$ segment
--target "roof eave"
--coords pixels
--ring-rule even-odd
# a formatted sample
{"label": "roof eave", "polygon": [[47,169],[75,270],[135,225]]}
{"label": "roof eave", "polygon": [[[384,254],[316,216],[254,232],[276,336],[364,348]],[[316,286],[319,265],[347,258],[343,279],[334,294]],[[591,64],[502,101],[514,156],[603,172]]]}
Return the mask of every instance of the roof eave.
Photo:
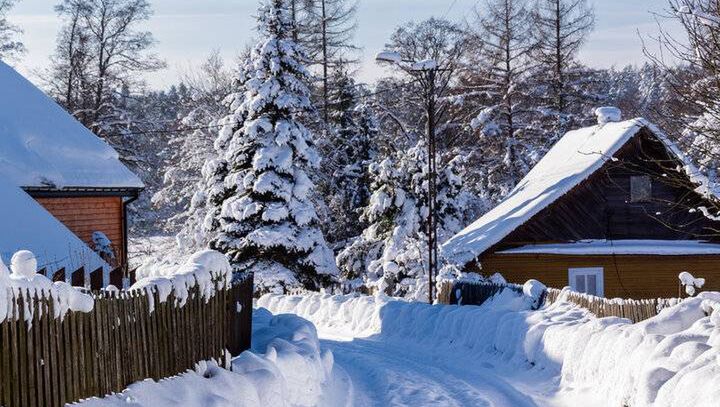
{"label": "roof eave", "polygon": [[22,189],[27,193],[35,198],[42,197],[70,197],[93,196],[108,196],[131,197],[138,196],[145,187],[66,187],[60,188],[41,186],[23,186]]}

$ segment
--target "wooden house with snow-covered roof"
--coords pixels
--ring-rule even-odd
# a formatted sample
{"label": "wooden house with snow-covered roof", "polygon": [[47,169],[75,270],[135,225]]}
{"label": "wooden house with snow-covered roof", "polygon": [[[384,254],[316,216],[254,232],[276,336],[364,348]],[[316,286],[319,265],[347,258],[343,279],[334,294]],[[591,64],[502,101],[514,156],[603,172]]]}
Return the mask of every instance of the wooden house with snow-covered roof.
{"label": "wooden house with snow-covered roof", "polygon": [[509,281],[521,283],[529,279],[537,279],[549,286],[561,288],[567,285],[577,291],[608,297],[643,298],[678,296],[679,287],[678,273],[685,271],[706,279],[705,289],[720,290],[720,223],[709,208],[717,207],[707,179],[703,178],[682,153],[657,127],[642,118],[620,121],[618,111],[615,119],[604,117],[598,125],[569,132],[549,151],[502,202],[444,244],[442,250],[444,257],[453,263],[486,275],[500,273]]}
{"label": "wooden house with snow-covered roof", "polygon": [[[27,248],[35,253],[40,267],[49,270],[86,268],[91,270],[122,266],[127,263],[127,205],[136,198],[143,187],[141,180],[120,162],[118,153],[106,143],[91,132],[21,75],[0,60],[0,192],[0,255],[7,261],[14,251]],[[109,245],[114,253],[101,259],[93,250],[98,244]]]}

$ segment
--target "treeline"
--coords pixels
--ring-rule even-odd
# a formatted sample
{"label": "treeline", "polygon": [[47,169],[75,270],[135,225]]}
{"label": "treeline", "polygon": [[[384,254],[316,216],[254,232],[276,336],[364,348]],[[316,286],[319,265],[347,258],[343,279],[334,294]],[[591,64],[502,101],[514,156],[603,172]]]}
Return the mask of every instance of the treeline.
{"label": "treeline", "polygon": [[[354,37],[357,3],[351,0],[271,0],[263,2],[260,41],[234,61],[224,61],[213,51],[205,62],[166,91],[148,91],[142,80],[143,74],[165,68],[161,59],[152,52],[154,36],[138,27],[152,15],[147,0],[63,0],[55,9],[63,22],[52,63],[45,74],[47,91],[89,128],[108,141],[143,178],[148,187],[140,203],[135,205],[135,234],[177,233],[183,247],[214,245],[230,255],[238,271],[255,271],[263,291],[299,286],[311,288],[339,282],[347,289],[377,288],[396,295],[426,298],[427,156],[425,118],[428,91],[407,71],[391,65],[393,74],[371,85],[356,82],[358,47]],[[666,18],[680,21],[688,37],[675,39],[661,30],[654,42],[676,62],[670,64],[645,49],[647,64],[602,70],[583,65],[577,56],[595,25],[594,11],[587,0],[481,0],[466,24],[439,18],[399,25],[385,46],[408,61],[436,60],[439,68],[433,96],[437,98],[438,222],[442,242],[509,193],[520,179],[567,130],[596,123],[593,110],[600,105],[618,105],[626,117],[643,116],[660,125],[695,157],[702,171],[715,179],[720,121],[718,99],[720,52],[717,2],[706,0],[669,0]],[[13,1],[0,1],[0,57],[12,57],[23,51],[17,30],[4,17]],[[278,120],[294,130],[280,138],[299,137],[284,153],[269,150],[269,127],[249,127],[267,119],[272,124],[274,141],[278,136]],[[276,77],[281,71],[296,83],[279,80],[277,89],[285,89],[292,108],[278,104],[276,93],[256,86]],[[260,192],[258,183],[270,171],[275,178]],[[291,239],[282,241],[279,224]],[[276,66],[277,57],[289,59]],[[291,174],[289,168],[303,169]]]}

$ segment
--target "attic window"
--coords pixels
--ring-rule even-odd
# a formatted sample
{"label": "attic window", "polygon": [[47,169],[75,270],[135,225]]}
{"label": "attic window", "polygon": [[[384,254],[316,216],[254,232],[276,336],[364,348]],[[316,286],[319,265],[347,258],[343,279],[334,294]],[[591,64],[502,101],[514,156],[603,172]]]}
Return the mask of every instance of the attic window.
{"label": "attic window", "polygon": [[652,192],[652,186],[650,176],[645,175],[641,176],[630,176],[630,202],[635,203],[644,202],[648,202],[651,200]]}

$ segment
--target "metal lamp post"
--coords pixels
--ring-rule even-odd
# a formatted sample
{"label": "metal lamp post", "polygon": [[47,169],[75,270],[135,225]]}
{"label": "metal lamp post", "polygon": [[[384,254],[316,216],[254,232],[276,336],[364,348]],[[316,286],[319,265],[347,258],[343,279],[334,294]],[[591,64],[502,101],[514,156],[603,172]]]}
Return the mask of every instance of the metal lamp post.
{"label": "metal lamp post", "polygon": [[438,63],[433,60],[413,61],[403,60],[399,53],[392,51],[383,51],[376,55],[376,61],[394,64],[409,74],[418,78],[423,87],[427,120],[426,128],[428,159],[427,163],[428,173],[428,219],[427,224],[428,246],[428,263],[429,303],[433,304],[434,278],[437,274],[438,256],[437,223],[437,183],[436,140],[435,133],[437,108],[436,91],[436,84],[437,72],[446,70],[438,67]]}

